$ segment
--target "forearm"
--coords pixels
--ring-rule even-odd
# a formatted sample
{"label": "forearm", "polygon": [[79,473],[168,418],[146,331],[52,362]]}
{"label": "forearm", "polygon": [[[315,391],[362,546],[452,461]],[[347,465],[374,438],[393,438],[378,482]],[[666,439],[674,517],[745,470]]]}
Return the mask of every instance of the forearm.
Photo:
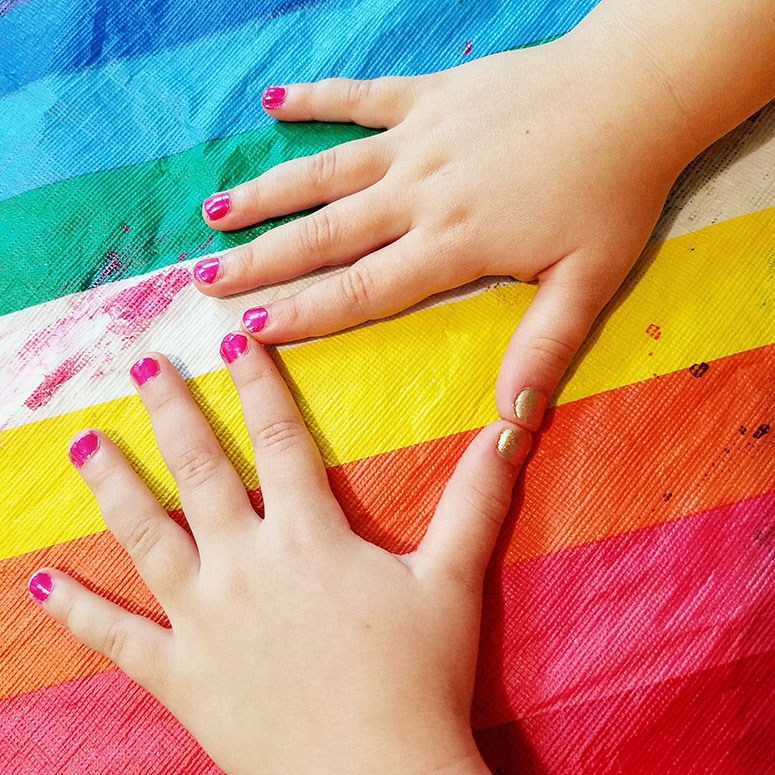
{"label": "forearm", "polygon": [[603,0],[568,37],[581,66],[593,73],[592,82],[603,120],[626,121],[634,136],[645,144],[650,154],[666,156],[680,167],[775,96],[775,1],[765,0]]}

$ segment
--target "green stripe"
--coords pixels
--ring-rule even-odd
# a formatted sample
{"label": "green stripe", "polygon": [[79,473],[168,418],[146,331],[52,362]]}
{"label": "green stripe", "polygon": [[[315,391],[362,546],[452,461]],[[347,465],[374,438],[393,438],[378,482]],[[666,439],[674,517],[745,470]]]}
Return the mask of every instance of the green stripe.
{"label": "green stripe", "polygon": [[0,204],[0,314],[5,314],[103,283],[140,274],[174,263],[188,253],[193,256],[242,243],[288,218],[273,220],[240,232],[220,233],[207,228],[201,217],[201,203],[207,195],[256,176],[280,162],[375,133],[357,126],[342,124],[277,124],[255,131],[211,141],[181,153],[139,165],[95,173],[30,191]]}

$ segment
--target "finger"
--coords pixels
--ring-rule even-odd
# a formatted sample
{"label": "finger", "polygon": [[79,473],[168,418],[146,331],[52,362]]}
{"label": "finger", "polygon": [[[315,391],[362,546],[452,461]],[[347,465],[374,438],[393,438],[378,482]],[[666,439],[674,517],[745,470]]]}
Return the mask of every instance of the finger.
{"label": "finger", "polygon": [[317,82],[268,87],[262,95],[262,106],[272,116],[283,121],[308,121],[353,122],[365,127],[389,128],[401,122],[410,108],[419,84],[416,77],[385,77],[372,80],[356,80],[341,78],[326,79]]}
{"label": "finger", "polygon": [[510,505],[514,483],[530,448],[530,434],[520,427],[501,420],[486,426],[474,439],[464,453],[443,493],[427,532],[416,553],[414,560],[417,571],[462,580],[472,588],[480,588],[491,553]]}
{"label": "finger", "polygon": [[247,429],[253,445],[258,476],[268,519],[272,519],[272,511],[295,505],[299,519],[319,520],[322,505],[336,505],[335,509],[328,510],[341,516],[336,520],[345,527],[347,523],[331,492],[323,462],[292,397],[276,366],[263,347],[241,333],[235,332],[226,336],[222,342],[221,353],[239,394]]}
{"label": "finger", "polygon": [[387,146],[379,137],[370,137],[342,144],[313,155],[294,159],[273,167],[259,177],[208,197],[203,204],[203,218],[213,229],[226,230],[242,228],[268,219],[293,213],[345,197],[367,188],[381,179],[387,171],[390,161]]}
{"label": "finger", "polygon": [[[199,287],[205,294],[222,296],[293,278],[323,266],[341,264],[358,258],[404,235],[409,227],[409,220],[396,202],[396,198],[379,185],[334,203],[300,219],[282,225],[263,234],[251,242],[217,256],[202,260],[202,264],[216,260],[218,268],[210,282],[199,281]],[[198,273],[198,264],[194,271],[195,278]]]}
{"label": "finger", "polygon": [[265,307],[248,310],[243,317],[243,324],[262,342],[272,344],[328,334],[368,321],[392,315],[420,301],[429,295],[458,285],[473,278],[456,276],[454,267],[429,251],[416,231],[411,231],[404,237],[361,259],[351,266],[318,282],[291,296],[271,303]]}
{"label": "finger", "polygon": [[101,431],[89,430],[77,435],[70,444],[69,457],[94,495],[106,524],[118,541],[127,551],[150,590],[164,608],[179,595],[198,568],[198,553],[190,536],[171,519],[130,465],[119,449]]}
{"label": "finger", "polygon": [[84,644],[109,658],[131,678],[161,699],[166,676],[169,672],[172,635],[170,631],[141,616],[135,615],[95,594],[67,575],[52,569],[40,569],[29,579],[28,587],[31,595],[41,608]]}
{"label": "finger", "polygon": [[531,431],[539,427],[551,396],[585,338],[591,326],[608,297],[607,293],[588,290],[583,279],[572,265],[556,264],[551,273],[539,280],[538,290],[509,342],[500,368],[496,388],[496,404],[501,417],[514,421]]}
{"label": "finger", "polygon": [[205,542],[243,530],[254,521],[255,515],[243,485],[181,377],[165,357],[153,352],[133,366],[132,374],[150,418],[159,450],[178,487],[180,501],[201,553]]}

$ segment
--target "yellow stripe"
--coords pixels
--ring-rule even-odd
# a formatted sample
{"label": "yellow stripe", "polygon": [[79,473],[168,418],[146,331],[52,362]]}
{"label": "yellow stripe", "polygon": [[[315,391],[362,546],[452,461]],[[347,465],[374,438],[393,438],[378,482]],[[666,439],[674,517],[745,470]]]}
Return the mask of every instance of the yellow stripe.
{"label": "yellow stripe", "polygon": [[[282,361],[329,466],[483,425],[495,417],[493,389],[499,362],[514,325],[532,297],[533,287],[512,284],[471,298],[363,328],[283,352]],[[613,302],[556,403],[562,403],[737,352],[775,341],[775,208],[727,221],[649,248],[639,265],[640,270]],[[0,529],[0,557],[8,557],[105,529],[87,488],[66,461],[65,444],[72,434],[83,427],[96,426],[110,434],[149,477],[166,508],[178,506],[173,484],[154,447],[149,425],[138,398],[130,396],[0,433],[0,449],[6,491]],[[195,395],[205,399],[205,409],[248,485],[256,486],[248,443],[235,392],[224,370],[190,379]],[[650,325],[659,326],[660,338],[654,339],[647,332]]]}

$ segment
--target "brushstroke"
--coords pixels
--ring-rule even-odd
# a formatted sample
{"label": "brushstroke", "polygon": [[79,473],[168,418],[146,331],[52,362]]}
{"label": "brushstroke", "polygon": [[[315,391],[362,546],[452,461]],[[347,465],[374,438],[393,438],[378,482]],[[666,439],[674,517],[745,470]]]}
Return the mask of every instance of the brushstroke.
{"label": "brushstroke", "polygon": [[65,384],[88,365],[99,370],[146,332],[154,321],[167,310],[176,295],[193,281],[190,272],[181,267],[176,267],[121,289],[111,285],[108,293],[100,289],[74,297],[69,315],[31,334],[28,340],[16,354],[17,370],[14,377],[17,381],[30,372],[38,371],[42,362],[53,360],[77,345],[77,352],[60,362],[25,400],[23,405],[34,411],[46,405]]}

